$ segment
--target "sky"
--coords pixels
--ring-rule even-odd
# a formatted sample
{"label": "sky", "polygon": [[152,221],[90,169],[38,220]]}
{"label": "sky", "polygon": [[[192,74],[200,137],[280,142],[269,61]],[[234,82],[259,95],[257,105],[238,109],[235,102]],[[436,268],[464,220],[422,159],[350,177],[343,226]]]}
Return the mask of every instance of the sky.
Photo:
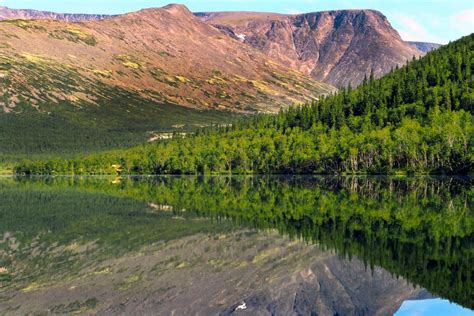
{"label": "sky", "polygon": [[257,11],[287,13],[294,14],[299,13],[341,9],[373,9],[378,10],[385,14],[393,26],[397,29],[404,40],[423,41],[444,44],[474,32],[474,0],[337,0],[180,0],[82,0],[0,0],[0,5],[16,8],[24,8],[69,13],[91,13],[118,14],[151,7],[160,7],[174,1],[184,4],[193,12],[212,11]]}

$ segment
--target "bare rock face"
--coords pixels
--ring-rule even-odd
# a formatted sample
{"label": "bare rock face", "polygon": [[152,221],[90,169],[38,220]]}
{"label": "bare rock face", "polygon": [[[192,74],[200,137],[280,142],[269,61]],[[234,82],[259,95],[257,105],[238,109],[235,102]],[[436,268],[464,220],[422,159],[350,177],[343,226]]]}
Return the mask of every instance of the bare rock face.
{"label": "bare rock face", "polygon": [[0,6],[0,20],[15,19],[39,19],[60,20],[68,22],[75,22],[95,20],[99,20],[111,17],[110,15],[94,14],[71,14],[50,12],[46,11],[42,11],[26,9],[12,9],[4,6]]}
{"label": "bare rock face", "polygon": [[373,69],[375,76],[381,76],[397,65],[401,65],[414,56],[419,56],[424,53],[410,44],[403,41],[398,33],[390,24],[385,16],[378,11],[368,10],[343,10],[319,12],[297,15],[288,15],[261,13],[235,12],[209,13],[201,13],[195,14],[204,21],[221,29],[225,29],[227,34],[232,33],[233,38],[239,38],[244,42],[260,50],[272,58],[306,73],[317,79],[330,83],[337,86],[356,85]]}

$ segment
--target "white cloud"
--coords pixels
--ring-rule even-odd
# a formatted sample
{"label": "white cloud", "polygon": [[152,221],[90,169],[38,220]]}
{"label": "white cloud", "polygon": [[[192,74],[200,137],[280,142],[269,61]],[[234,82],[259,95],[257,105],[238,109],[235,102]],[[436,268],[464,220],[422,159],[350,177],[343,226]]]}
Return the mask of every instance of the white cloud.
{"label": "white cloud", "polygon": [[414,18],[410,16],[402,14],[397,14],[393,17],[396,19],[399,26],[398,31],[403,39],[407,41],[418,41],[439,43],[443,44],[447,42],[446,40],[430,32],[419,22]]}
{"label": "white cloud", "polygon": [[458,31],[462,32],[463,35],[467,35],[473,32],[474,32],[474,9],[470,9],[464,10],[454,14],[449,17],[449,26],[454,29]]}

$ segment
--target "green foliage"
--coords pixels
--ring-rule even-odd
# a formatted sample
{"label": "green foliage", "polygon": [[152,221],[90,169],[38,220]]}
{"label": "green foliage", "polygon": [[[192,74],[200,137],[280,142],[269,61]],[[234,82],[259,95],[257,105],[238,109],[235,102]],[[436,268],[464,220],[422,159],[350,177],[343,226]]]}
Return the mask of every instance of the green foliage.
{"label": "green foliage", "polygon": [[[189,132],[197,128],[195,124],[201,124],[205,125],[229,119],[229,114],[209,111],[198,111],[172,105],[142,104],[137,104],[135,109],[118,103],[112,109],[108,107],[66,111],[58,111],[48,114],[36,113],[10,114],[0,113],[0,165],[6,162],[10,165],[14,161],[25,158],[34,159],[49,159],[60,156],[64,159],[97,151],[134,146],[147,140],[151,136],[150,132]],[[128,111],[135,110],[135,114]]]}
{"label": "green foliage", "polygon": [[17,172],[26,174],[47,173],[113,173],[112,164],[120,164],[124,173],[154,174],[261,173],[316,173],[339,174],[343,173],[360,174],[427,173],[446,174],[471,173],[474,160],[474,112],[472,64],[474,35],[470,35],[395,70],[377,81],[371,75],[357,90],[349,87],[336,94],[303,106],[292,107],[275,115],[261,115],[235,122],[232,126],[205,129],[194,136],[131,149],[88,156],[72,161],[23,162],[17,166]]}
{"label": "green foliage", "polygon": [[150,136],[150,132],[192,132],[200,125],[210,125],[214,123],[230,120],[233,116],[225,112],[193,110],[170,104],[158,104],[144,100],[138,96],[122,91],[110,91],[109,98],[100,101],[100,106],[85,105],[81,108],[72,107],[65,103],[58,105],[44,105],[46,110],[52,110],[48,113],[39,113],[34,110],[26,110],[22,113],[0,113],[0,161],[16,161],[25,157],[47,159],[58,156],[70,158],[75,155],[116,148],[130,147],[145,142]]}

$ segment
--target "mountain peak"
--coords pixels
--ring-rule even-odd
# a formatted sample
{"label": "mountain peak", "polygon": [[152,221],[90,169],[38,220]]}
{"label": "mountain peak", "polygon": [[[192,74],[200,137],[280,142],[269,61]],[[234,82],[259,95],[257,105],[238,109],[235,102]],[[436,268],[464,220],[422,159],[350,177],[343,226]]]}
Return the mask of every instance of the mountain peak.
{"label": "mountain peak", "polygon": [[172,14],[192,14],[192,13],[185,5],[181,4],[171,3],[173,4],[169,4],[161,8],[171,13]]}
{"label": "mountain peak", "polygon": [[118,17],[119,19],[124,18],[141,16],[142,17],[146,16],[151,17],[157,15],[163,14],[173,19],[178,18],[194,18],[193,14],[185,5],[179,4],[168,4],[167,6],[161,7],[142,9],[138,11],[133,12],[124,14]]}

